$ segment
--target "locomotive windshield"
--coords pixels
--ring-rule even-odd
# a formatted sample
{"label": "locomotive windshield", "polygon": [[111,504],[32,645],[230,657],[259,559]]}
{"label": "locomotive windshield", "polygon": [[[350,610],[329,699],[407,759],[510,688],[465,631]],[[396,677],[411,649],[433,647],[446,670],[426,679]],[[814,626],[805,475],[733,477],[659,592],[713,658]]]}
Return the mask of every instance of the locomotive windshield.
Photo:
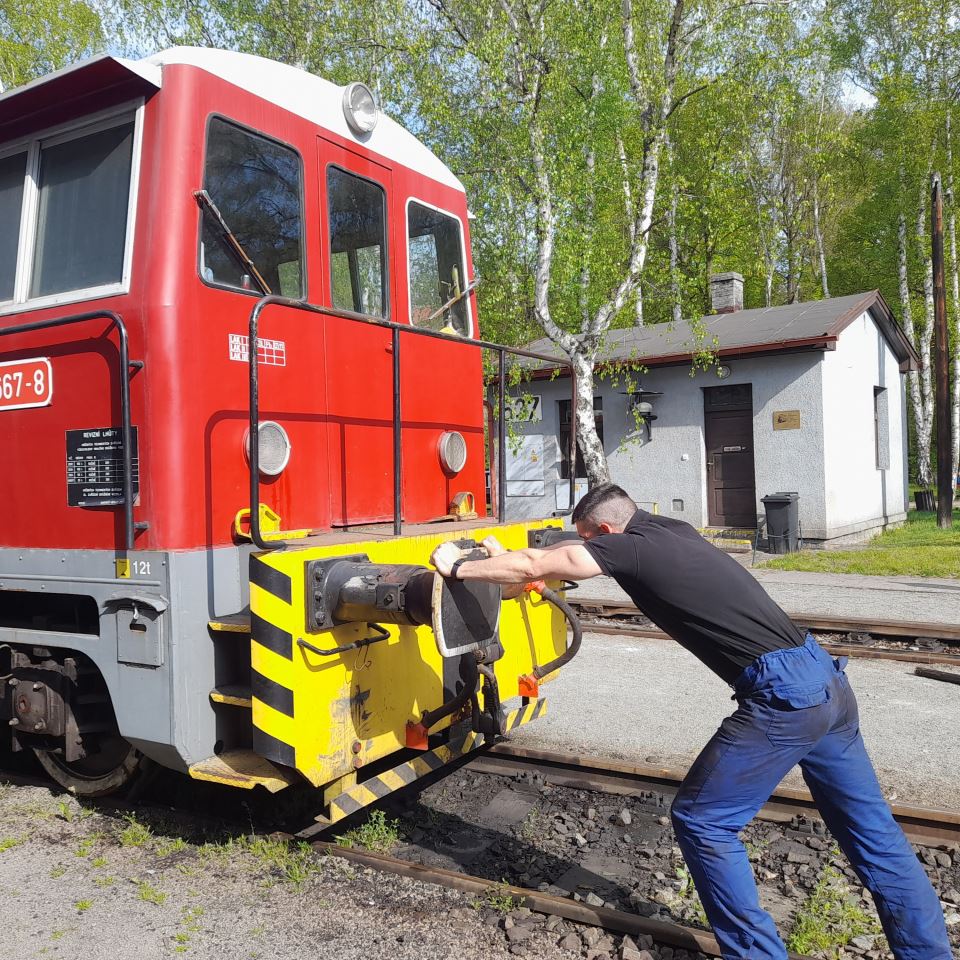
{"label": "locomotive windshield", "polygon": [[413,324],[439,330],[450,327],[462,335],[469,335],[468,297],[462,297],[446,310],[440,311],[443,306],[463,293],[466,284],[460,223],[453,217],[411,200],[408,207],[408,220],[411,320]]}
{"label": "locomotive windshield", "polygon": [[20,303],[63,294],[108,292],[123,282],[131,199],[130,190],[135,123],[130,114],[103,122],[96,128],[89,127],[34,141],[0,159],[0,302]]}
{"label": "locomotive windshield", "polygon": [[[204,185],[229,227],[273,292],[294,298],[303,297],[302,182],[300,158],[294,150],[214,116],[209,123]],[[235,289],[256,290],[256,284],[243,271],[209,217],[202,217],[199,272],[206,282]]]}
{"label": "locomotive windshield", "polygon": [[327,176],[331,254],[331,273],[332,303],[335,308],[377,316],[385,317],[387,300],[386,276],[385,193],[379,185],[330,165]]}

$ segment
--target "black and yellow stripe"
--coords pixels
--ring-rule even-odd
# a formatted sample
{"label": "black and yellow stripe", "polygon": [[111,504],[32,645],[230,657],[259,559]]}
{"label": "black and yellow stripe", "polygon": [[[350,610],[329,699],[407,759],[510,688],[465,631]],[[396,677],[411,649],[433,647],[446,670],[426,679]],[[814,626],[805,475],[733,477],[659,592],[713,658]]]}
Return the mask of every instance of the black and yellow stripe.
{"label": "black and yellow stripe", "polygon": [[296,767],[296,750],[293,741],[295,710],[294,690],[286,682],[285,670],[275,658],[293,662],[293,636],[288,628],[291,618],[292,582],[288,575],[270,566],[255,556],[250,556],[249,581],[270,598],[270,603],[262,606],[276,619],[280,610],[284,623],[273,622],[260,613],[251,612],[251,684],[253,724],[252,745],[256,753],[276,763]]}
{"label": "black and yellow stripe", "polygon": [[[483,734],[471,732],[446,744],[421,754],[410,760],[354,786],[348,788],[329,803],[329,822],[336,822],[352,814],[425,776],[436,771],[457,758],[481,746],[484,742]],[[505,718],[505,730],[512,730],[543,715],[546,710],[546,698],[539,698],[510,711]]]}
{"label": "black and yellow stripe", "polygon": [[329,804],[329,822],[336,822],[348,816],[427,775],[437,771],[445,765],[482,744],[484,735],[472,732],[435,749],[423,753],[411,760],[347,789]]}
{"label": "black and yellow stripe", "polygon": [[504,732],[506,733],[524,724],[537,719],[545,713],[546,703],[545,697],[532,700],[508,713],[504,723]]}

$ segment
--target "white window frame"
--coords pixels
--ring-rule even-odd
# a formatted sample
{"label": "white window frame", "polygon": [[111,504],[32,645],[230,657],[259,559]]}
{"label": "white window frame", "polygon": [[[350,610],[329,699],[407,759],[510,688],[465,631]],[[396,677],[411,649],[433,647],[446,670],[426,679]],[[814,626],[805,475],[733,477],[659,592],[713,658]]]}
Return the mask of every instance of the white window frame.
{"label": "white window frame", "polygon": [[[457,214],[415,196],[411,196],[407,199],[405,207],[405,248],[407,275],[408,313],[408,321],[411,326],[416,327],[413,317],[410,248],[409,209],[411,203],[415,203],[426,208],[447,216],[456,221],[460,232],[460,241],[462,261],[461,266],[465,284],[469,285],[473,280],[468,279],[465,235],[463,221]],[[469,329],[466,335],[467,339],[474,339],[476,331],[473,315],[471,302],[473,295],[473,291],[465,297],[468,325]]]}
{"label": "white window frame", "polygon": [[[27,151],[27,159],[22,204],[13,299],[0,302],[0,316],[128,293],[130,289],[139,190],[143,132],[144,99],[140,98],[51,128],[3,147],[0,158]],[[38,225],[40,159],[42,148],[52,146],[118,126],[131,120],[134,124],[125,240],[121,280],[117,282],[39,297],[29,298],[29,291],[34,269],[34,248]]]}

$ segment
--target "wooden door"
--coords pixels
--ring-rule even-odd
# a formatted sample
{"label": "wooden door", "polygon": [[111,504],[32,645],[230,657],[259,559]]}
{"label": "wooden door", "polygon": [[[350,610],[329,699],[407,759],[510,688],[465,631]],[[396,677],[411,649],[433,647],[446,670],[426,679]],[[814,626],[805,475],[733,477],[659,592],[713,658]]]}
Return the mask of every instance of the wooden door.
{"label": "wooden door", "polygon": [[714,526],[755,528],[757,522],[752,419],[752,384],[732,385],[704,389],[704,415],[709,525]]}

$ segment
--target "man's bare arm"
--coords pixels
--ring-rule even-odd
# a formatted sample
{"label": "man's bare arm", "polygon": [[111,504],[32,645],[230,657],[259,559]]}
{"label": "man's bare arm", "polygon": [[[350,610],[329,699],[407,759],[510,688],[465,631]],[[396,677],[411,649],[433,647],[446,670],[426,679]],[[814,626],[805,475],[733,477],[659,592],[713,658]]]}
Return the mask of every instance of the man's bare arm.
{"label": "man's bare arm", "polygon": [[[507,552],[481,560],[465,561],[458,566],[456,573],[458,579],[467,580],[473,579],[502,583],[525,583],[538,580],[580,580],[602,575],[602,570],[582,543],[559,543],[548,549],[525,549]],[[449,576],[454,563],[459,557],[459,550],[452,542],[439,545],[430,559],[442,575]]]}

